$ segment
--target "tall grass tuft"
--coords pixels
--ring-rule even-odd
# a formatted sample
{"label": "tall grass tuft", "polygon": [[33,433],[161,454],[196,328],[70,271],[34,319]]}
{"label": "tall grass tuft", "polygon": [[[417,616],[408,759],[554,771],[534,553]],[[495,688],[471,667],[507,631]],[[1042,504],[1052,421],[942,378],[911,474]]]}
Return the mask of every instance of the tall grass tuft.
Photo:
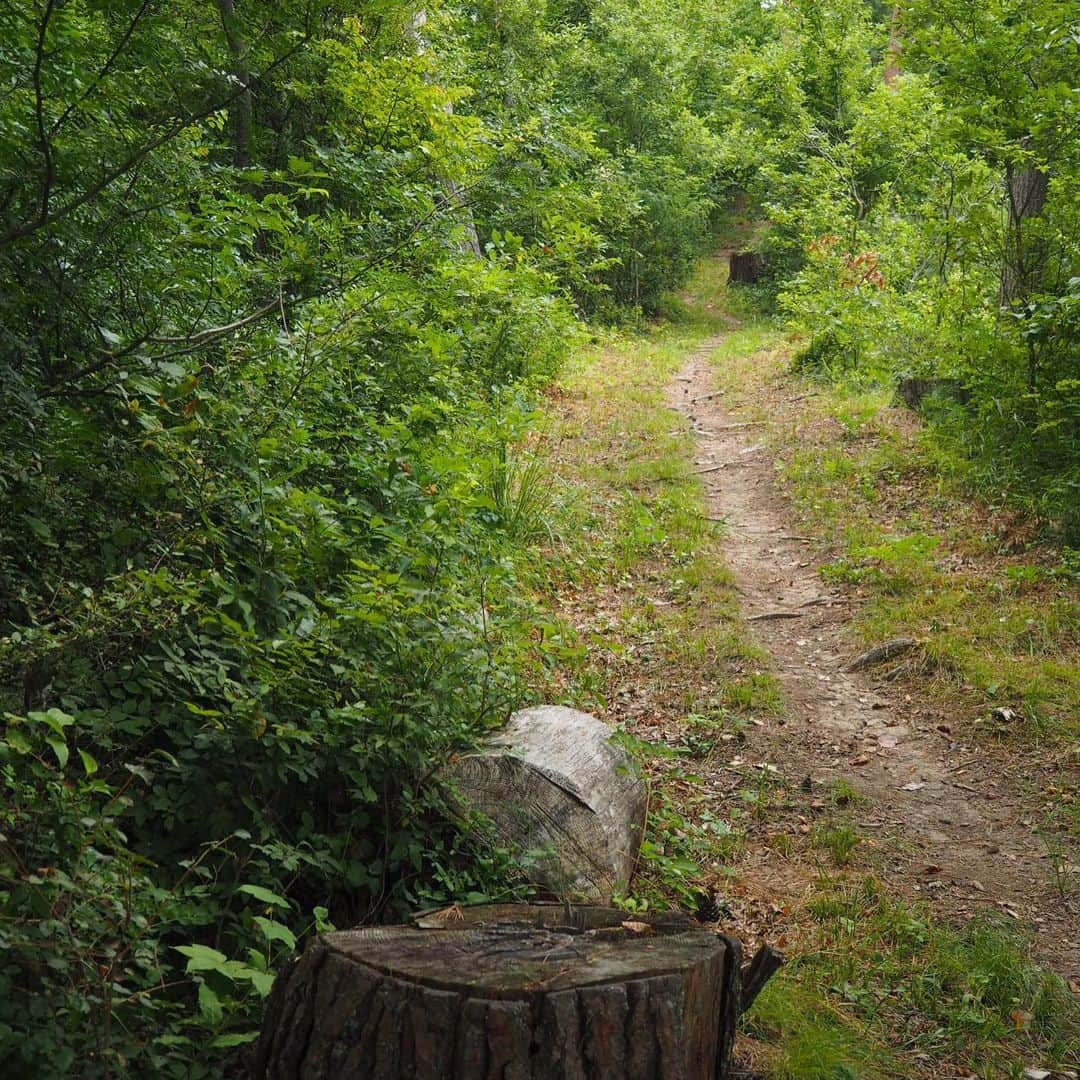
{"label": "tall grass tuft", "polygon": [[551,520],[555,505],[553,477],[544,458],[533,452],[501,442],[489,475],[489,491],[504,530],[513,540],[527,542],[542,538],[553,539]]}

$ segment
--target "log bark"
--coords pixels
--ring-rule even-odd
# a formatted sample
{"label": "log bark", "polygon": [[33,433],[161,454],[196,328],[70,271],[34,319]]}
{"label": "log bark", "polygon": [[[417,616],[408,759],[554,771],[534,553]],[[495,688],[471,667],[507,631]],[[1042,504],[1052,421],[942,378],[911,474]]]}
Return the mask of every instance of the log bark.
{"label": "log bark", "polygon": [[902,654],[915,647],[917,643],[914,639],[906,638],[899,638],[887,641],[871,648],[854,659],[844,668],[844,672],[857,672]]}
{"label": "log bark", "polygon": [[554,905],[496,905],[429,913],[407,926],[374,928],[325,934],[277,978],[255,1058],[254,1080],[365,1080],[370,1077],[427,1080],[677,1080],[716,1080],[728,1071],[741,993],[740,946],[679,915],[632,917],[616,909]]}
{"label": "log bark", "polygon": [[747,1012],[770,978],[780,969],[784,962],[783,954],[766,943],[759,949],[742,973],[740,1012]]}
{"label": "log bark", "polygon": [[605,901],[631,878],[645,821],[646,789],[627,753],[611,743],[612,729],[590,715],[563,707],[545,706],[516,712],[503,729],[491,736],[484,751],[458,758],[441,771],[452,801],[494,823],[499,845],[524,853],[533,853],[527,870],[533,882],[561,899]]}

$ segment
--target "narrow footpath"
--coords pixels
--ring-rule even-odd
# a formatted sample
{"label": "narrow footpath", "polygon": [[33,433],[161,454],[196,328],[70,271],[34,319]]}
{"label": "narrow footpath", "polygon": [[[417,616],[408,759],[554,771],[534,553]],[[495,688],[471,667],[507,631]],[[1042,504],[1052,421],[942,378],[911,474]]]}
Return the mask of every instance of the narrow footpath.
{"label": "narrow footpath", "polygon": [[884,676],[898,661],[847,670],[859,653],[848,626],[858,597],[823,584],[813,538],[805,536],[777,486],[775,466],[754,413],[718,394],[710,355],[725,337],[718,334],[695,351],[668,389],[670,405],[689,421],[697,440],[696,467],[707,489],[709,516],[724,526],[723,552],[736,579],[745,617],[768,654],[787,706],[781,719],[748,728],[743,758],[773,762],[788,783],[809,789],[842,778],[860,793],[856,822],[860,834],[874,837],[887,862],[880,871],[909,894],[927,899],[940,916],[964,918],[993,907],[1035,927],[1037,956],[1065,977],[1080,981],[1080,920],[1071,901],[1050,889],[1046,849],[1024,820],[1023,798],[1000,780],[993,752],[954,738],[946,718],[930,716]]}

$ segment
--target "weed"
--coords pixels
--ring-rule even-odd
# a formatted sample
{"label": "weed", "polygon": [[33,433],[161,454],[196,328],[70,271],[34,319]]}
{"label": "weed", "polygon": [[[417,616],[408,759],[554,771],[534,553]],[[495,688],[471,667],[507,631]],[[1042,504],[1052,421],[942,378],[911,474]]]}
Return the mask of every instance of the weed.
{"label": "weed", "polygon": [[501,442],[490,469],[489,482],[490,495],[505,532],[512,538],[520,542],[534,541],[543,537],[552,538],[553,482],[546,460],[537,454],[511,449],[506,442]]}
{"label": "weed", "polygon": [[815,848],[829,852],[836,866],[845,866],[850,863],[853,853],[860,840],[856,833],[848,826],[841,826],[832,828],[820,828],[814,831],[811,839]]}
{"label": "weed", "polygon": [[1051,883],[1058,895],[1063,901],[1068,899],[1076,887],[1077,868],[1071,863],[1069,853],[1060,838],[1040,829],[1038,835],[1045,848],[1051,871]]}
{"label": "weed", "polygon": [[862,802],[862,795],[851,783],[843,779],[838,779],[833,782],[831,789],[831,802],[838,807],[844,807]]}

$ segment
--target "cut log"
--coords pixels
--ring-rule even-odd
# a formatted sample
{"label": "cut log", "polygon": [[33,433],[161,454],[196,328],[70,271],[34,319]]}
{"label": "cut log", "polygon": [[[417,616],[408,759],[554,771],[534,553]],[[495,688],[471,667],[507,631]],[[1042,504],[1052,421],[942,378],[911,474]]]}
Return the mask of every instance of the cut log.
{"label": "cut log", "polygon": [[612,729],[590,715],[563,707],[545,706],[514,713],[505,728],[490,737],[483,752],[458,758],[440,771],[454,803],[493,822],[499,844],[517,852],[532,853],[528,872],[533,882],[561,899],[606,900],[632,876],[645,818],[646,789],[627,752],[611,743]]}
{"label": "cut log", "polygon": [[629,916],[616,909],[551,904],[453,908],[414,920],[412,925],[330,933],[320,937],[276,980],[254,1061],[255,1080],[363,1080],[377,1077],[416,1080],[592,1080],[715,1080],[727,1073],[741,997],[740,946],[680,915]]}

